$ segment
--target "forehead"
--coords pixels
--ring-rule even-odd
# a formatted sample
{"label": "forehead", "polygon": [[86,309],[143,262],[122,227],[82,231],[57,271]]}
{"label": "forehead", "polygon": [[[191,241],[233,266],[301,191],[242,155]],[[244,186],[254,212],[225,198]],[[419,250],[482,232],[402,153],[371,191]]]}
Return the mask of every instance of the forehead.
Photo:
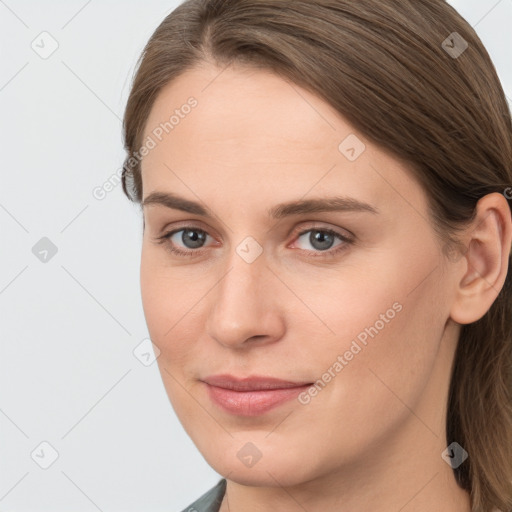
{"label": "forehead", "polygon": [[[349,125],[341,126],[343,121],[328,104],[298,86],[266,70],[243,67],[231,67],[220,69],[211,65],[204,65],[187,71],[162,89],[153,106],[145,128],[145,137],[157,127],[174,117],[164,136],[177,140],[185,139],[205,143],[212,141],[217,145],[234,146],[247,150],[263,144],[285,150],[293,145],[307,148],[318,145],[321,140],[325,142],[339,130],[350,131]],[[191,102],[196,103],[190,109],[186,104]],[[336,138],[343,134],[338,132]]]}
{"label": "forehead", "polygon": [[[231,192],[245,202],[251,200],[253,192],[277,198],[278,188],[282,193],[280,199],[288,199],[290,195],[301,197],[311,191],[318,194],[333,191],[355,195],[361,199],[378,205],[398,192],[382,179],[383,173],[402,187],[412,185],[404,167],[390,155],[374,146],[361,135],[337,112],[327,103],[312,93],[266,70],[243,67],[220,69],[208,64],[186,71],[161,90],[153,106],[144,130],[144,139],[151,137],[156,145],[141,162],[144,195],[166,186],[169,190],[178,188],[190,196],[190,191]],[[350,160],[342,151],[346,139],[364,144],[364,150],[356,160]]]}

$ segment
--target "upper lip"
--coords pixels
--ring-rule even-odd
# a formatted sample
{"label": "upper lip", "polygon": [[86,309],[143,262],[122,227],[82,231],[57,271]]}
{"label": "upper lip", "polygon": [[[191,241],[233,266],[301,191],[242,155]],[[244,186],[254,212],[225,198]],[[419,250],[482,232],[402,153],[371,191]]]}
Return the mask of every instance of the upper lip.
{"label": "upper lip", "polygon": [[224,374],[208,376],[202,380],[210,385],[227,389],[238,391],[249,391],[266,390],[290,388],[299,387],[312,384],[312,383],[303,381],[299,382],[288,381],[272,377],[258,376],[257,375],[240,378],[231,375]]}

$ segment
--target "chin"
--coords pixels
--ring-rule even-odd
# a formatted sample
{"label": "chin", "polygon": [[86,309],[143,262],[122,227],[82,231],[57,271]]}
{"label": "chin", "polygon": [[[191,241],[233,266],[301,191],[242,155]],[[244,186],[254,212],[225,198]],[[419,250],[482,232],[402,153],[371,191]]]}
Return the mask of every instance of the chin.
{"label": "chin", "polygon": [[268,443],[259,443],[260,448],[259,455],[255,448],[248,443],[234,442],[232,447],[215,452],[203,453],[203,457],[214,470],[225,478],[242,485],[251,486],[263,486],[274,487],[278,486],[291,487],[297,485],[314,478],[314,467],[306,461],[300,449],[275,446],[271,448]]}

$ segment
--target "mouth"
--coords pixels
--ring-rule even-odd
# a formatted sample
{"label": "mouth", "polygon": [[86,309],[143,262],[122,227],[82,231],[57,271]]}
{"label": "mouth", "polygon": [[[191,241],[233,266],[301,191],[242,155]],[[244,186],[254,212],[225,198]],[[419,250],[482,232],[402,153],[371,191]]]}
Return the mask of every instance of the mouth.
{"label": "mouth", "polygon": [[245,416],[259,416],[291,400],[310,387],[313,382],[295,382],[275,378],[255,376],[240,378],[229,375],[214,375],[201,380],[206,386],[209,397],[214,403],[224,411],[234,415]]}

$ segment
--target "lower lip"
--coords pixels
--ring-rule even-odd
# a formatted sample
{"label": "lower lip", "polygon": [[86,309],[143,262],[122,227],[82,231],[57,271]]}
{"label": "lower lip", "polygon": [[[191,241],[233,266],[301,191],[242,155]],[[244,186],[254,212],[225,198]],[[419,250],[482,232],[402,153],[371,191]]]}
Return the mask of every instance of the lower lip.
{"label": "lower lip", "polygon": [[256,416],[261,415],[282,404],[297,397],[302,392],[309,388],[311,384],[298,387],[267,390],[249,391],[235,391],[206,384],[210,398],[214,402],[224,410],[232,414],[243,416]]}

